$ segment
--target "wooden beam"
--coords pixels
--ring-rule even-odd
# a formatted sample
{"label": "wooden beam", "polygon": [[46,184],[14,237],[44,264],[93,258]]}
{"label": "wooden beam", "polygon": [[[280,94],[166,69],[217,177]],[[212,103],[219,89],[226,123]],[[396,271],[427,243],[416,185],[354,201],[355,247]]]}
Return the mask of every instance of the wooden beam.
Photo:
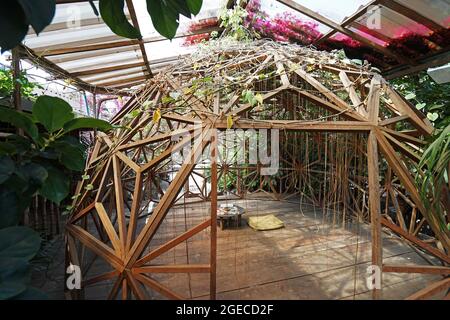
{"label": "wooden beam", "polygon": [[217,252],[217,197],[218,187],[217,164],[218,149],[217,138],[217,130],[212,134],[211,141],[211,191],[210,195],[211,199],[211,205],[210,209],[211,221],[210,248],[210,300],[216,300],[216,294]]}
{"label": "wooden beam", "polygon": [[450,278],[447,278],[432,284],[425,288],[406,298],[406,300],[424,300],[432,297],[441,292],[450,288]]}
{"label": "wooden beam", "polygon": [[99,217],[111,243],[115,250],[116,254],[116,256],[121,257],[123,254],[124,249],[122,246],[118,236],[110,219],[102,203],[98,202],[96,203],[95,204],[95,208],[97,212]]}
{"label": "wooden beam", "polygon": [[427,274],[446,275],[450,275],[450,267],[440,266],[428,266],[408,265],[383,265],[383,272],[396,273],[410,273]]}
{"label": "wooden beam", "polygon": [[391,118],[389,118],[379,122],[379,125],[382,126],[389,126],[393,124],[395,124],[402,121],[409,119],[409,116],[407,115],[400,115],[402,116],[398,116]]}
{"label": "wooden beam", "polygon": [[372,79],[367,100],[368,118],[370,122],[376,126],[377,125],[378,125],[380,109],[380,98],[381,92],[380,94],[381,86],[381,78],[379,75],[375,75]]}
{"label": "wooden beam", "polygon": [[93,236],[85,230],[78,226],[70,224],[66,226],[66,229],[72,236],[80,241],[89,249],[99,256],[103,258],[115,268],[115,269],[120,270],[122,267],[122,262],[112,249],[108,246]]}
{"label": "wooden beam", "polygon": [[[139,22],[138,21],[134,6],[132,0],[126,0],[127,7],[131,17],[131,19],[135,28],[140,32]],[[139,46],[141,50],[142,56],[148,72],[150,78],[151,77],[153,76],[150,66],[144,43],[142,37],[137,41],[139,42]]]}
{"label": "wooden beam", "polygon": [[188,127],[190,128],[179,129],[168,133],[155,135],[135,142],[128,143],[123,145],[118,148],[119,151],[127,150],[145,145],[163,141],[169,139],[173,138],[171,137],[179,136],[187,134],[190,134],[196,129],[192,127]]}
{"label": "wooden beam", "polygon": [[[379,267],[380,272],[382,269],[382,244],[381,221],[380,194],[380,181],[379,164],[378,145],[376,136],[374,130],[372,130],[369,135],[368,140],[367,154],[368,164],[368,177],[369,199],[369,204],[371,227],[372,249],[372,265]],[[373,299],[381,299],[381,288],[374,288],[372,292]],[[382,273],[381,271],[380,277],[382,277]]]}
{"label": "wooden beam", "polygon": [[129,46],[139,45],[139,41],[135,40],[125,40],[123,41],[118,41],[103,43],[87,45],[82,46],[70,47],[61,48],[49,50],[36,51],[37,55],[46,57],[84,52],[95,51],[113,48],[117,48]]}
{"label": "wooden beam", "polygon": [[[100,82],[109,81],[113,79],[119,79],[125,77],[129,77],[133,76],[137,77],[143,75],[148,75],[147,70],[145,69],[140,68],[136,70],[124,70],[123,72],[119,72],[112,74],[100,74],[96,76],[90,77],[85,81],[88,81],[94,84]],[[137,80],[139,81],[143,81],[147,79],[141,79],[143,80]]]}
{"label": "wooden beam", "polygon": [[95,84],[96,85],[103,87],[108,87],[116,85],[120,85],[132,83],[134,82],[148,79],[148,77],[144,75],[142,76],[131,77],[123,79],[122,79],[106,82]]}
{"label": "wooden beam", "polygon": [[410,234],[398,226],[389,221],[385,218],[382,218],[381,221],[382,224],[403,238],[413,243],[419,247],[423,249],[432,255],[436,257],[449,264],[450,264],[450,257],[444,253],[425,242]]}
{"label": "wooden beam", "polygon": [[345,28],[331,20],[292,0],[276,0],[281,3],[282,3],[296,11],[297,11],[327,26],[360,42],[367,45],[380,52],[395,59],[400,62],[407,62],[412,65],[412,63],[408,58],[402,57],[386,48],[373,42],[361,35]]}
{"label": "wooden beam", "polygon": [[416,60],[416,65],[412,67],[408,64],[404,64],[387,69],[383,71],[383,75],[386,80],[390,80],[398,78],[404,76],[417,73],[421,71],[425,70],[429,68],[441,66],[446,64],[450,62],[450,52],[447,47],[447,50],[441,50],[433,55],[428,55],[423,58]]}
{"label": "wooden beam", "polygon": [[341,71],[339,74],[340,79],[344,86],[346,91],[347,91],[352,102],[354,108],[359,114],[365,118],[367,118],[368,114],[366,109],[365,111],[364,105],[361,100],[361,99],[357,93],[355,88],[352,82],[345,71]]}
{"label": "wooden beam", "polygon": [[[39,56],[31,49],[23,45],[19,45],[17,48],[22,56],[27,57],[31,62],[33,64],[37,65],[56,77],[56,78],[65,80],[69,79],[73,80],[73,85],[81,89],[91,92],[95,92],[99,94],[110,94],[111,92],[109,89],[105,88],[100,85],[93,85],[86,82],[79,78],[74,76],[67,71],[52,62],[44,57]],[[128,95],[125,93],[119,92],[115,92],[116,94],[121,95]]]}
{"label": "wooden beam", "polygon": [[71,73],[72,75],[76,77],[80,77],[99,74],[104,73],[115,71],[130,69],[131,68],[142,67],[146,66],[144,62],[137,62],[139,63],[124,64],[107,67],[92,69],[76,72]]}
{"label": "wooden beam", "polygon": [[392,101],[395,106],[399,111],[401,115],[405,115],[409,116],[409,120],[414,127],[425,135],[429,136],[433,133],[434,129],[431,125],[428,124],[420,118],[414,109],[416,108],[413,106],[397,92],[393,89],[387,84],[383,85],[389,97]]}
{"label": "wooden beam", "polygon": [[210,143],[210,128],[206,127],[201,137],[195,144],[187,158],[182,165],[174,179],[171,183],[155,209],[148,222],[144,227],[129,252],[125,260],[126,268],[132,267],[138,259],[149,242],[153,237],[160,224],[166,215],[170,207],[184,184],[199,160],[205,147]]}
{"label": "wooden beam", "polygon": [[[352,121],[317,121],[273,120],[260,120],[256,121],[243,119],[241,120],[236,120],[233,124],[233,128],[238,129],[275,129],[291,131],[323,132],[329,131],[330,132],[369,132],[373,127],[370,123],[366,122]],[[220,130],[225,130],[228,128],[226,120],[218,120],[214,122],[214,127]]]}
{"label": "wooden beam", "polygon": [[135,278],[140,282],[154,290],[159,293],[169,298],[169,299],[178,300],[184,300],[182,296],[179,295],[160,283],[142,274],[134,274],[134,278]]}
{"label": "wooden beam", "polygon": [[122,169],[120,164],[119,159],[116,155],[113,155],[112,164],[113,162],[113,168],[114,190],[114,197],[116,201],[116,213],[119,232],[119,240],[121,244],[122,252],[122,258],[124,258],[124,254],[126,246],[126,240],[127,236],[125,215],[124,202],[125,201],[123,193],[123,189],[121,171]]}
{"label": "wooden beam", "polygon": [[138,267],[132,268],[133,273],[210,273],[210,265],[206,264],[185,264],[183,265],[158,265]]}
{"label": "wooden beam", "polygon": [[[321,94],[331,101],[329,104],[339,107],[333,111],[340,113],[343,113],[343,116],[350,118],[353,120],[366,121],[364,117],[352,110],[351,106],[341,99],[336,94],[326,87],[319,81],[302,69],[297,68],[293,71],[305,81],[311,85]],[[327,103],[320,103],[317,99],[324,100],[314,96],[314,94],[311,98],[311,94],[303,90],[301,90],[295,87],[291,86],[290,88],[304,95],[306,98],[311,99],[316,98],[314,102],[327,108],[332,108],[332,106],[327,106]],[[289,67],[292,67],[291,63]]]}
{"label": "wooden beam", "polygon": [[192,228],[187,231],[150,252],[136,262],[135,266],[139,267],[163,254],[183,242],[197,234],[211,225],[211,219],[209,219]]}
{"label": "wooden beam", "polygon": [[[12,49],[12,63],[11,63],[13,75],[13,104],[16,111],[22,111],[22,102],[21,85],[20,78],[21,74],[20,57],[20,52],[17,48],[13,48],[15,49]],[[18,134],[20,135],[24,134],[22,129],[18,129]]]}

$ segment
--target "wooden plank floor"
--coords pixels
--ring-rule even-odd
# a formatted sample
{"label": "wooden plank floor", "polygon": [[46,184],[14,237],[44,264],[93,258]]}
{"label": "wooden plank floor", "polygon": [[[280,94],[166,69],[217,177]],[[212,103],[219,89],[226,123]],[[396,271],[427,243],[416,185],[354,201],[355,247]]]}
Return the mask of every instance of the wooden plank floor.
{"label": "wooden plank floor", "polygon": [[[251,200],[230,200],[226,202],[240,205],[246,209],[245,220],[252,215],[274,214],[285,223],[285,228],[271,231],[259,232],[248,227],[245,221],[240,228],[218,230],[217,283],[217,299],[370,299],[371,295],[366,286],[366,270],[371,258],[370,229],[366,224],[349,223],[343,228],[341,223],[333,222],[334,215],[331,211],[325,216],[321,209],[297,203],[270,201],[268,195],[265,199]],[[188,203],[171,209],[151,243],[150,250],[182,233],[187,229],[209,218],[209,203]],[[209,263],[209,228],[185,243],[181,244],[165,254],[152,261],[152,264],[180,264]],[[151,276],[186,298],[201,299],[209,299],[209,274],[155,274]],[[403,299],[441,277],[415,274],[392,274],[384,274],[383,298],[388,299]],[[385,233],[383,237],[383,254],[385,263],[394,264],[428,264],[411,247],[396,237]],[[33,283],[48,293],[51,299],[65,299],[62,290],[64,283],[64,248],[62,244],[54,255],[58,257],[52,265],[46,267],[46,274],[53,274],[52,281],[43,281],[41,272]],[[86,288],[85,299],[106,299],[113,284],[113,281],[105,281]],[[106,272],[112,269],[101,259],[94,259],[89,277]],[[158,293],[147,291],[151,299],[164,299]],[[145,223],[145,219],[139,219],[141,229]]]}
{"label": "wooden plank floor", "polygon": [[[348,222],[344,229],[341,222],[337,225],[333,212],[324,214],[321,209],[306,205],[302,206],[298,203],[256,200],[228,200],[245,208],[247,212],[244,220],[253,215],[274,214],[285,223],[285,228],[271,231],[254,231],[244,221],[240,228],[218,230],[217,281],[217,299],[370,299],[370,294],[366,285],[366,271],[371,258],[370,230],[368,225]],[[191,203],[171,210],[155,237],[151,249],[185,231],[209,217],[209,203]],[[165,264],[208,263],[209,253],[209,230],[205,231],[153,261],[153,264]],[[209,298],[209,276],[204,274],[154,274],[153,277],[186,298],[205,299]],[[384,274],[384,299],[403,299],[433,281],[439,280],[440,276],[434,276],[411,274]],[[383,244],[384,262],[390,264],[428,264],[411,247],[395,237],[384,233]],[[161,299],[161,296],[149,291],[149,295],[154,299]]]}

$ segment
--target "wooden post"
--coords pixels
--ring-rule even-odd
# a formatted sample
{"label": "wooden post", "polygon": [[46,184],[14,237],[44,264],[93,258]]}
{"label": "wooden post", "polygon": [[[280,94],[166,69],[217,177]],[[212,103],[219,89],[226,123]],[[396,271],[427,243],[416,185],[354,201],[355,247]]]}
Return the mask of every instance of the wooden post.
{"label": "wooden post", "polygon": [[14,85],[13,98],[13,102],[14,106],[17,111],[22,111],[21,94],[21,86],[19,81],[21,69],[20,71],[20,56],[19,52],[17,48],[12,49],[12,61],[13,81]]}
{"label": "wooden post", "polygon": [[[368,142],[368,150],[367,154],[368,160],[368,173],[369,195],[369,204],[371,224],[372,246],[372,265],[379,267],[378,271],[380,272],[380,286],[382,279],[382,247],[381,224],[380,192],[379,175],[379,163],[377,139],[374,131],[372,130],[369,135]],[[381,299],[381,288],[374,288],[373,293],[373,299]]]}
{"label": "wooden post", "polygon": [[210,299],[215,301],[216,297],[216,267],[217,245],[217,190],[218,186],[217,179],[217,159],[216,155],[217,147],[217,139],[216,141],[217,130],[213,128],[214,132],[211,138],[211,194],[210,192],[211,199],[211,226],[210,237],[211,235],[210,244]]}

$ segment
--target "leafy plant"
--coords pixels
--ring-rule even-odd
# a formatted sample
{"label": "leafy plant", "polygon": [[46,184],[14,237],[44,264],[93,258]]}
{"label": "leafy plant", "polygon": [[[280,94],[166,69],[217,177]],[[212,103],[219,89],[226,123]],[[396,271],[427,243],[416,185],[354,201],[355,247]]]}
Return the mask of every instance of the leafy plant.
{"label": "leafy plant", "polygon": [[424,153],[419,165],[418,173],[416,176],[416,182],[419,187],[421,197],[426,209],[434,213],[442,230],[450,231],[450,225],[446,221],[446,212],[449,214],[448,210],[448,206],[450,202],[448,186],[449,180],[450,158],[450,124],[442,132],[436,135],[433,142],[429,146]]}
{"label": "leafy plant", "polygon": [[[56,0],[42,0],[38,1],[24,0],[9,0],[7,9],[0,11],[0,30],[2,30],[0,38],[0,46],[3,52],[11,49],[17,46],[25,37],[31,24],[37,35],[43,31],[45,27],[49,25],[53,19],[55,12]],[[146,0],[147,8],[154,26],[157,31],[166,38],[173,39],[179,26],[180,15],[190,18],[194,15],[198,14],[202,6],[202,0]],[[124,12],[125,0],[100,0],[99,3],[100,14],[102,18],[114,33],[120,36],[132,39],[136,39],[141,38],[141,34],[128,20]],[[94,1],[90,1],[95,13],[99,14],[93,2]]]}
{"label": "leafy plant", "polygon": [[249,40],[256,36],[256,34],[252,34],[244,25],[244,21],[248,14],[246,10],[239,5],[235,5],[233,9],[228,9],[224,7],[219,14],[221,22],[221,27],[225,28],[224,34],[230,36],[239,41],[245,40]]}
{"label": "leafy plant", "polygon": [[36,232],[28,228],[19,225],[24,213],[29,206],[34,196],[38,194],[58,204],[68,196],[70,187],[70,178],[74,171],[83,171],[85,162],[85,149],[78,139],[70,134],[75,130],[85,128],[106,131],[113,129],[111,125],[106,121],[90,118],[75,118],[70,105],[62,99],[48,96],[41,96],[36,101],[33,106],[31,115],[8,108],[0,107],[0,121],[23,131],[23,135],[19,134],[10,134],[0,142],[0,221],[0,299],[4,299],[25,297],[30,298],[37,295],[38,291],[27,286],[29,279],[29,262],[39,250],[41,240]]}
{"label": "leafy plant", "polygon": [[[11,96],[14,89],[14,85],[13,74],[11,70],[4,69],[0,69],[0,99]],[[41,86],[37,83],[30,81],[25,73],[21,73],[17,80],[20,84],[20,88],[22,96],[33,100],[36,98],[33,92],[36,88],[41,88]]]}
{"label": "leafy plant", "polygon": [[450,101],[450,84],[438,84],[425,72],[421,72],[421,73],[396,79],[391,81],[395,89],[405,96],[406,99],[415,104],[416,108],[424,112],[427,116],[429,120],[433,122],[438,129],[442,129],[450,124],[450,109],[448,105]]}

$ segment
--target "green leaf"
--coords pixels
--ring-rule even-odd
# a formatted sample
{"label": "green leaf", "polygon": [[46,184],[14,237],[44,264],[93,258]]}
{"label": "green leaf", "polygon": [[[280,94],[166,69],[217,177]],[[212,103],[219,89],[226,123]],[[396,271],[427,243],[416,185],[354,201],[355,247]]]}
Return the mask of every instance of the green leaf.
{"label": "green leaf", "polygon": [[36,120],[43,124],[46,129],[51,133],[62,128],[64,124],[72,120],[74,117],[71,106],[65,101],[56,97],[44,96],[39,97],[36,101],[33,106],[32,113]]}
{"label": "green leaf", "polygon": [[13,300],[48,300],[48,296],[45,293],[38,289],[33,287],[27,287],[25,291],[16,296],[14,296]]}
{"label": "green leaf", "polygon": [[40,248],[41,243],[41,239],[38,233],[31,229],[27,227],[21,226],[15,226],[6,228],[0,230],[0,258],[20,258],[24,259],[28,261],[32,259],[36,254]]}
{"label": "green leaf", "polygon": [[38,35],[44,28],[50,24],[53,19],[55,13],[56,5],[56,1],[54,0],[39,1],[33,0],[16,0],[21,6],[28,22],[33,28]]}
{"label": "green leaf", "polygon": [[0,107],[0,122],[8,123],[16,127],[24,130],[24,132],[28,134],[32,139],[37,139],[38,135],[38,129],[31,119],[23,113],[17,111],[10,108]]}
{"label": "green leaf", "polygon": [[112,125],[108,122],[103,120],[92,118],[77,118],[68,122],[64,125],[64,129],[65,133],[80,129],[97,129],[101,131],[106,132],[112,129]]}
{"label": "green leaf", "polygon": [[8,1],[7,7],[3,7],[0,11],[0,26],[1,34],[0,41],[1,53],[11,49],[19,45],[26,35],[28,31],[29,27],[22,9],[18,2],[14,1]]}
{"label": "green leaf", "polygon": [[60,142],[54,147],[59,153],[59,160],[67,169],[77,171],[83,171],[85,166],[85,162],[84,153],[80,146],[76,146],[69,144],[65,142]]}
{"label": "green leaf", "polygon": [[187,4],[192,14],[196,15],[200,12],[202,5],[203,0],[187,0]]}
{"label": "green leaf", "polygon": [[255,97],[256,101],[260,104],[263,104],[263,96],[260,94],[256,94]]}
{"label": "green leaf", "polygon": [[8,227],[17,225],[20,219],[19,212],[18,204],[19,200],[16,194],[13,190],[6,188],[6,186],[0,186],[0,209],[1,207],[0,216],[0,229]]}
{"label": "green leaf", "polygon": [[31,162],[23,165],[19,169],[22,175],[27,182],[27,190],[24,191],[24,195],[26,195],[30,197],[34,196],[37,191],[44,183],[48,176],[47,170],[41,165],[36,163]]}
{"label": "green leaf", "polygon": [[167,5],[168,5],[173,11],[183,15],[188,18],[191,18],[191,12],[189,7],[186,1],[172,0],[166,0]]}
{"label": "green leaf", "polygon": [[433,105],[429,110],[430,111],[434,111],[439,110],[439,111],[445,107],[445,105],[443,104],[435,104],[437,105]]}
{"label": "green leaf", "polygon": [[150,15],[153,24],[157,32],[163,36],[169,39],[173,39],[175,35],[179,25],[178,18],[179,20],[179,13],[170,6],[168,4],[166,1],[154,0],[147,0],[147,9]]}
{"label": "green leaf", "polygon": [[16,282],[1,282],[0,285],[0,300],[4,300],[13,298],[17,296],[26,290],[26,285],[22,283]]}
{"label": "green leaf", "polygon": [[[10,145],[12,145],[14,149],[9,151],[12,152],[7,154],[23,154],[31,150],[32,144],[32,142],[28,137],[17,135],[18,134],[8,135],[5,145],[8,144],[7,149],[11,149]],[[39,137],[35,140],[39,141]],[[0,147],[1,148],[5,146]]]}
{"label": "green leaf", "polygon": [[30,279],[29,264],[27,259],[19,258],[6,258],[8,259],[2,258],[4,259],[0,259],[0,282],[6,282],[8,281],[13,282],[17,282],[26,284]]}
{"label": "green leaf", "polygon": [[60,204],[61,201],[66,198],[69,193],[69,189],[70,181],[69,177],[59,170],[53,167],[47,167],[48,176],[43,185],[39,191],[40,194],[46,198],[56,203],[56,204]]}
{"label": "green leaf", "polygon": [[437,113],[429,113],[428,112],[427,117],[429,120],[434,122],[435,121],[439,118],[439,114]]}
{"label": "green leaf", "polygon": [[410,100],[414,99],[416,98],[416,94],[414,93],[410,93],[406,95],[405,98],[405,99]]}
{"label": "green leaf", "polygon": [[425,103],[420,103],[416,105],[416,108],[419,110],[421,110],[426,107],[427,104]]}
{"label": "green leaf", "polygon": [[15,170],[15,165],[13,161],[10,157],[5,156],[1,156],[0,159],[0,184],[1,184],[7,180],[12,175]]}
{"label": "green leaf", "polygon": [[15,145],[9,142],[0,142],[0,155],[13,155],[17,153],[17,150]]}
{"label": "green leaf", "polygon": [[125,15],[124,11],[124,7],[125,3],[124,0],[100,0],[99,5],[100,12],[102,17],[104,21],[113,32],[118,35],[127,38],[133,39],[137,39],[141,38],[141,34],[136,28],[131,25]]}

